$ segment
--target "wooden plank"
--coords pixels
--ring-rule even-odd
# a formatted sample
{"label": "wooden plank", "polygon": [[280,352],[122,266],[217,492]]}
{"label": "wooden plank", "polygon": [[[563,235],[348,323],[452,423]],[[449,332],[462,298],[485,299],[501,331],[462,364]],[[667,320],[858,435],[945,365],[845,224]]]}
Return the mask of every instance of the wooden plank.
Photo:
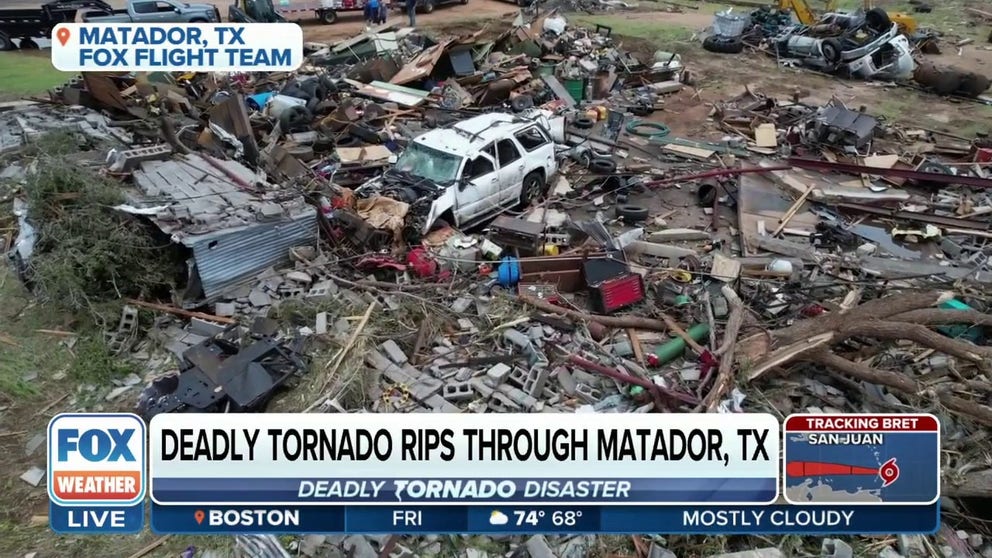
{"label": "wooden plank", "polygon": [[663,149],[679,154],[702,159],[707,159],[713,156],[716,151],[692,147],[671,144],[663,146]]}

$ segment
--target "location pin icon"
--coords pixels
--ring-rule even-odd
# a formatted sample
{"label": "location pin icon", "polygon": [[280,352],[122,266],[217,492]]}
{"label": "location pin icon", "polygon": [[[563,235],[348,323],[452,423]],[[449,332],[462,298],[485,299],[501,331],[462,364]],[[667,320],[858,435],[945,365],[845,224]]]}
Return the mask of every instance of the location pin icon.
{"label": "location pin icon", "polygon": [[56,37],[63,47],[65,46],[71,35],[71,33],[69,29],[65,27],[60,27],[56,33]]}
{"label": "location pin icon", "polygon": [[201,510],[196,510],[194,514],[195,519],[198,524],[202,524],[202,522],[205,516],[205,513]]}

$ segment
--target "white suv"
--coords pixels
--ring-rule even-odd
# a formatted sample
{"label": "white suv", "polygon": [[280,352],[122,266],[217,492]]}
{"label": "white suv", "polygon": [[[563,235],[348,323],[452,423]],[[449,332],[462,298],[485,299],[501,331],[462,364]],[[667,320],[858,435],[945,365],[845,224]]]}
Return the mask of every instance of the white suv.
{"label": "white suv", "polygon": [[446,127],[434,129],[415,138],[400,155],[395,165],[381,177],[363,184],[356,192],[360,196],[381,194],[412,204],[408,216],[424,218],[417,225],[422,235],[429,232],[437,220],[442,219],[459,228],[470,227],[515,206],[526,204],[541,196],[558,167],[556,156],[556,141],[563,141],[563,126],[552,135],[552,123],[544,111],[534,111],[527,115],[496,113],[483,114]]}

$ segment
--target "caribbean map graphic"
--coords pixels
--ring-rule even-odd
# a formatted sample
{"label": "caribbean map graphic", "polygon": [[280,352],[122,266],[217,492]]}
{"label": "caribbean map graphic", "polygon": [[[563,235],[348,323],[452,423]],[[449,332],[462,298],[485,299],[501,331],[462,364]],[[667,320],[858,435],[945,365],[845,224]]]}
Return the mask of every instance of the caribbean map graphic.
{"label": "caribbean map graphic", "polygon": [[[797,504],[875,504],[882,503],[927,504],[939,497],[939,447],[938,434],[929,432],[910,432],[886,433],[879,436],[851,436],[856,443],[836,444],[813,443],[818,435],[792,432],[785,435],[785,496],[789,502]],[[874,443],[881,437],[882,444]]]}

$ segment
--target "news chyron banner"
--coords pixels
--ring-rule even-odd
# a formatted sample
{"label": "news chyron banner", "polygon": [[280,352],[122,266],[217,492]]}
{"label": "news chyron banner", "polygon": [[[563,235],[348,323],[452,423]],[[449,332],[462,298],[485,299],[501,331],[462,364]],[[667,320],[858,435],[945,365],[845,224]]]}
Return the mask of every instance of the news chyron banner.
{"label": "news chyron banner", "polygon": [[[157,415],[150,424],[150,464],[151,528],[158,533],[258,533],[640,533],[930,533],[940,525],[936,504],[914,499],[892,507],[879,490],[880,472],[861,475],[856,489],[881,498],[877,500],[788,503],[780,494],[782,435],[779,420],[767,414],[347,414]],[[887,437],[918,434],[895,430],[895,420],[876,415],[876,421],[807,423],[805,435],[827,429],[819,456],[802,456],[803,463],[845,463],[865,467],[876,462],[876,452],[903,450]],[[815,484],[836,485],[838,492],[852,489],[837,478],[843,474],[828,472],[810,480],[810,491],[816,493]],[[848,445],[868,445],[878,439],[853,435],[882,433],[882,445],[854,455]],[[939,446],[923,444],[919,450],[936,462]],[[913,469],[928,472],[927,482],[934,485],[937,468]],[[899,415],[900,419],[930,420],[934,417]],[[833,428],[847,428],[845,439]]]}
{"label": "news chyron banner", "polygon": [[47,482],[50,504],[50,526],[55,532],[82,534],[86,533],[123,534],[142,532],[145,521],[146,469],[146,432],[144,420],[133,414],[80,414],[59,414],[49,422],[47,445]]}
{"label": "news chyron banner", "polygon": [[58,70],[73,72],[150,72],[159,71],[190,72],[280,72],[297,70],[303,63],[303,34],[299,24],[289,23],[61,23],[53,29],[51,50],[53,66]]}

